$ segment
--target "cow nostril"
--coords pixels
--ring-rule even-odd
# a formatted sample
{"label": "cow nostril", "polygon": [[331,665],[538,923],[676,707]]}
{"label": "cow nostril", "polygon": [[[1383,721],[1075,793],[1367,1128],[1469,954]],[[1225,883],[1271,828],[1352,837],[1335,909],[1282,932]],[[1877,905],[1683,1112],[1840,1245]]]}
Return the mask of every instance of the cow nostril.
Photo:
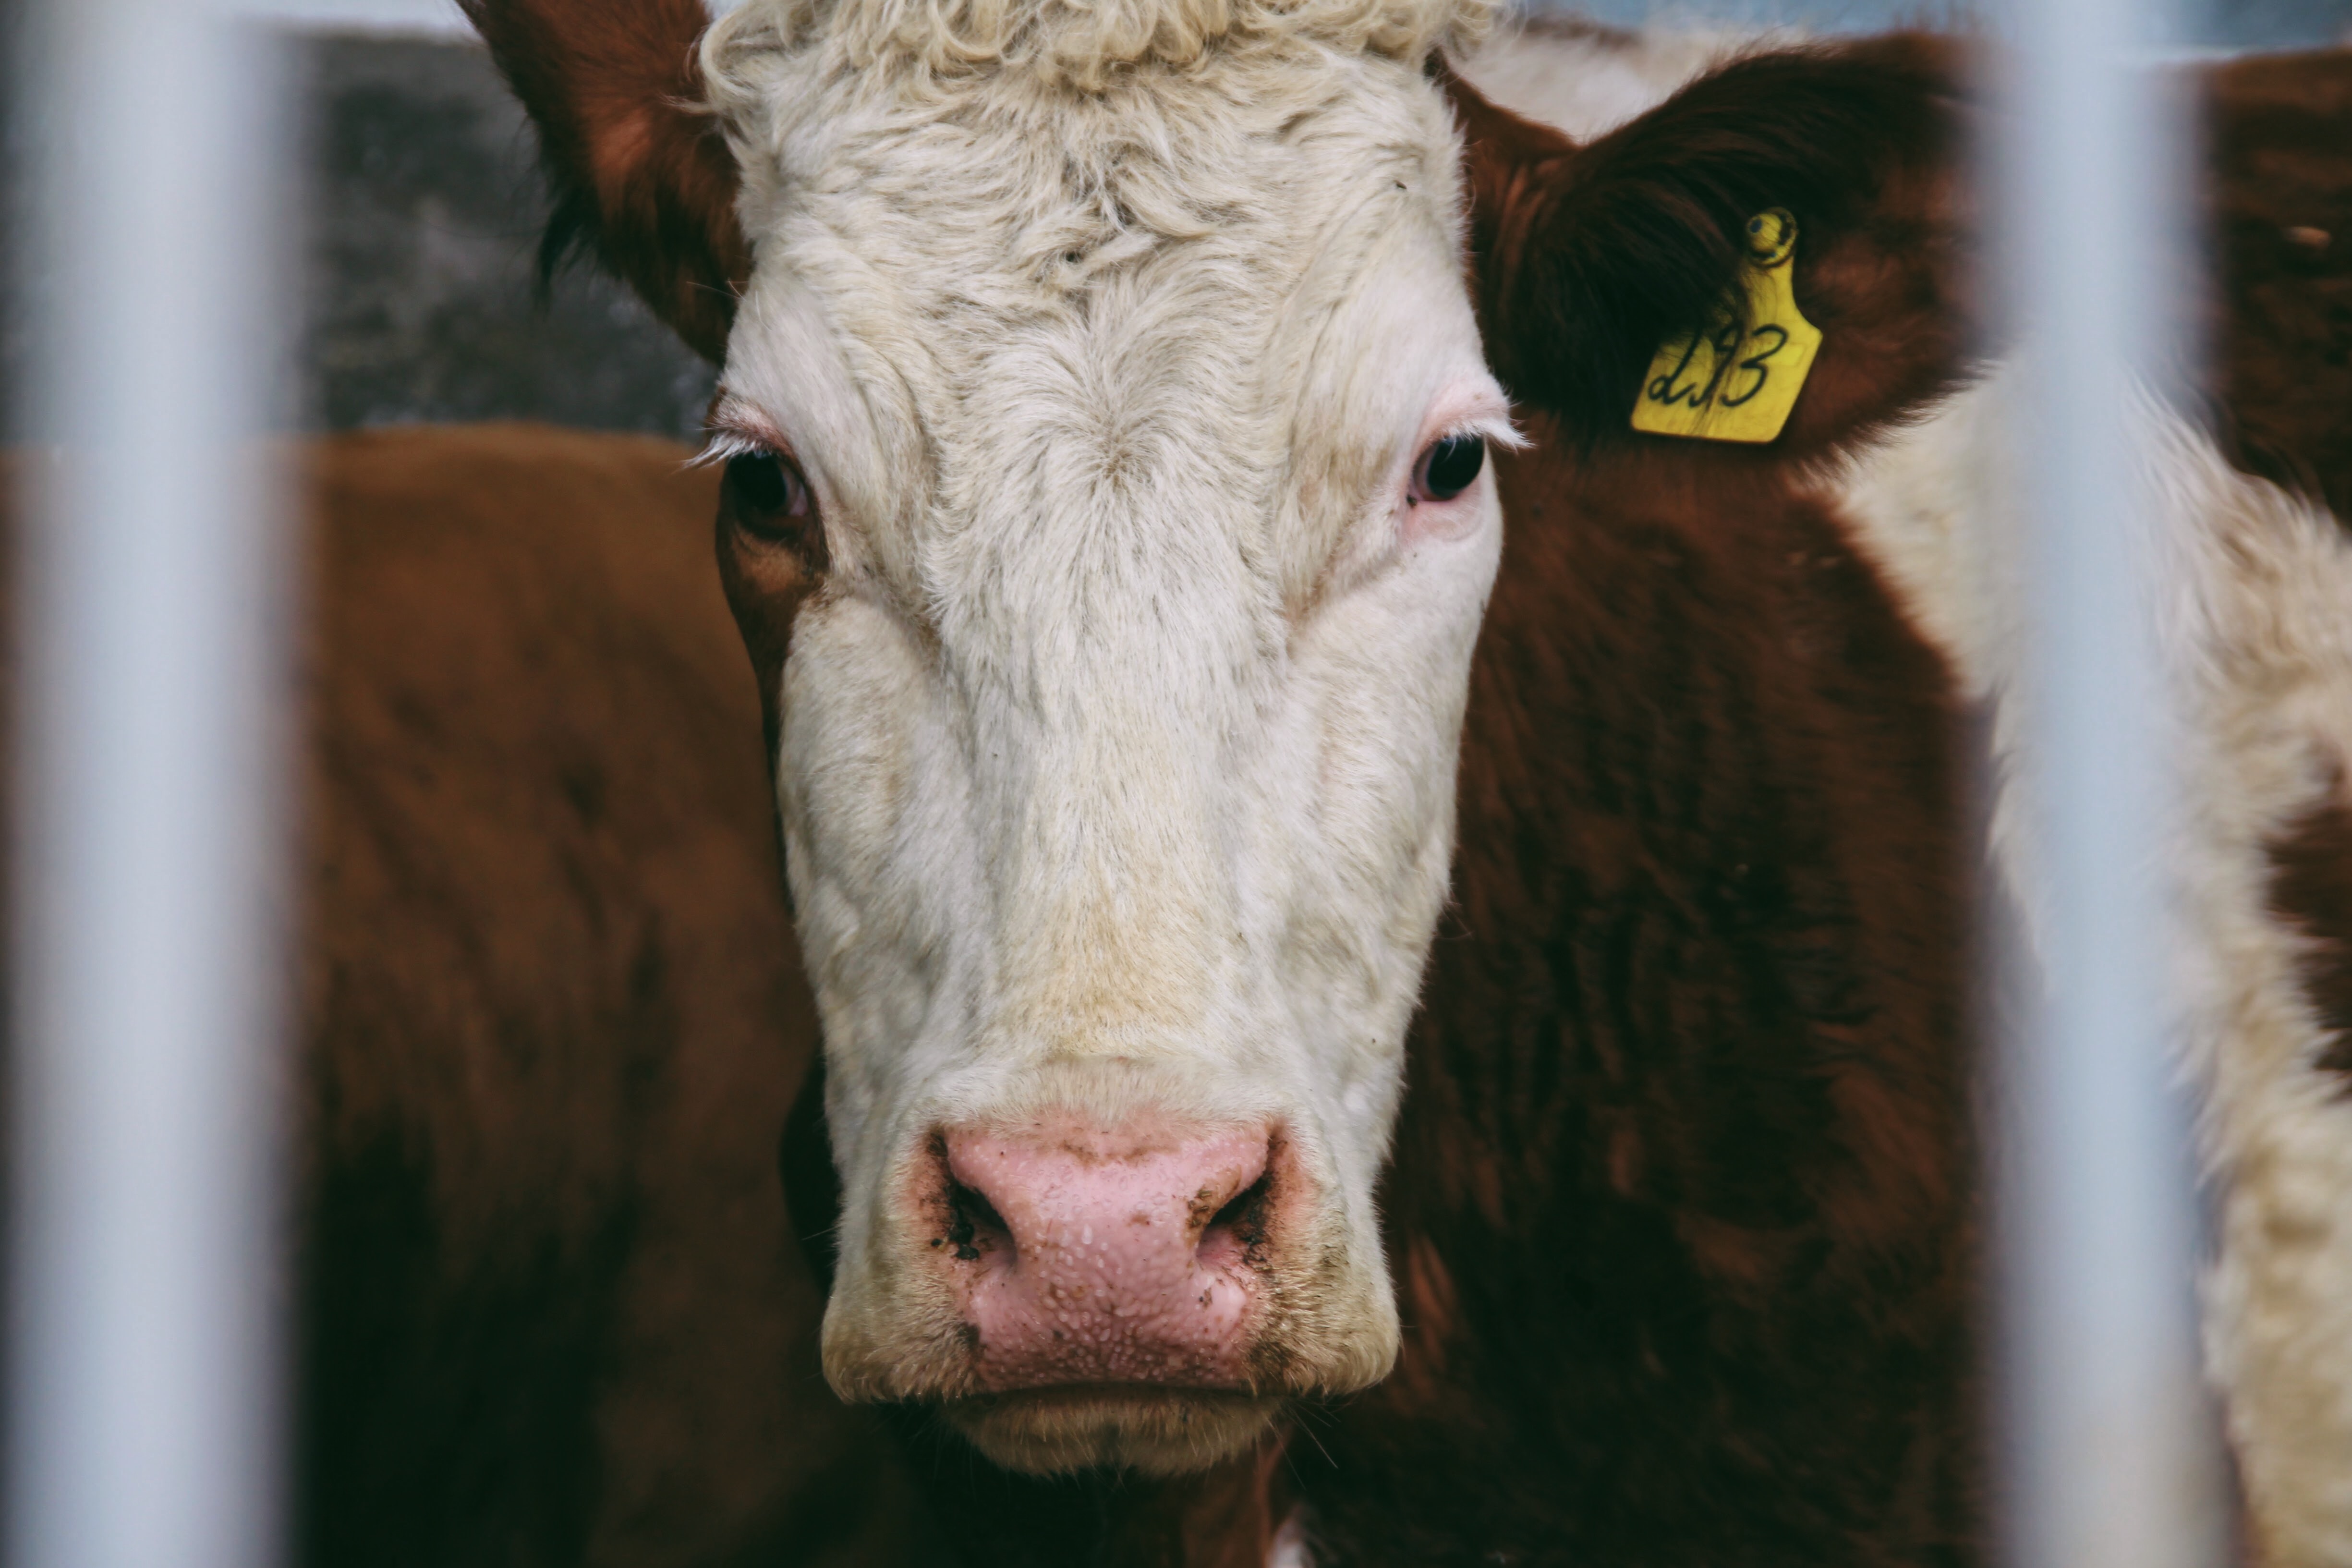
{"label": "cow nostril", "polygon": [[1012,1239],[1009,1227],[984,1194],[950,1178],[948,1184],[949,1224],[945,1242],[953,1247],[956,1258],[967,1261],[978,1259],[983,1253],[1000,1247],[1010,1248]]}
{"label": "cow nostril", "polygon": [[1199,1249],[1204,1259],[1229,1249],[1245,1257],[1265,1243],[1273,1172],[1268,1169],[1216,1211],[1203,1230]]}

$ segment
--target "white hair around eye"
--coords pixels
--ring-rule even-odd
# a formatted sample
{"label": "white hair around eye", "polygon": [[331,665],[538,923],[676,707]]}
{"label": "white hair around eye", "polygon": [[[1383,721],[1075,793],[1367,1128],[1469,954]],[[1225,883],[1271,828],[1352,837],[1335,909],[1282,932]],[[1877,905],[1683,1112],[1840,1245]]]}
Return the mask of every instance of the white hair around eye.
{"label": "white hair around eye", "polygon": [[1529,448],[1534,443],[1517,427],[1507,413],[1481,409],[1449,423],[1437,433],[1437,438],[1473,437],[1480,438],[1491,448],[1516,451]]}
{"label": "white hair around eye", "polygon": [[684,466],[688,469],[719,467],[738,457],[768,456],[793,458],[792,447],[746,399],[733,394],[722,393],[706,421],[703,446]]}
{"label": "white hair around eye", "polygon": [[734,458],[766,455],[772,450],[767,445],[742,432],[728,429],[707,430],[703,446],[681,466],[688,470],[720,467]]}

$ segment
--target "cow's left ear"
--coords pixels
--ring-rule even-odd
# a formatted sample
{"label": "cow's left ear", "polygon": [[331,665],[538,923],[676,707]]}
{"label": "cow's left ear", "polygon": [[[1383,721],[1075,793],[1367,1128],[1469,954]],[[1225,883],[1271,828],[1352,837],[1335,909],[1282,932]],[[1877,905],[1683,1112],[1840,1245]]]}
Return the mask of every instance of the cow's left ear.
{"label": "cow's left ear", "polygon": [[1962,266],[1972,226],[1964,212],[1968,127],[1958,47],[1922,35],[1896,35],[1860,43],[1778,51],[1740,58],[1698,79],[1646,114],[1581,147],[1492,104],[1452,72],[1440,73],[1463,128],[1475,290],[1490,362],[1517,403],[1551,413],[1569,435],[1591,444],[1638,439],[1629,423],[1651,362],[1663,343],[1711,327],[1743,293],[1748,220],[1774,207],[1796,216],[1795,300],[1824,341],[1788,426],[1771,449],[1783,455],[1819,450],[1915,405],[1958,373],[1974,329]]}
{"label": "cow's left ear", "polygon": [[696,45],[709,20],[702,0],[459,0],[537,126],[557,204],[541,252],[541,267],[551,269],[574,246],[584,246],[627,283],[692,347],[715,363],[722,358],[740,287],[750,272],[750,252],[735,212],[739,172],[714,121],[704,110]]}

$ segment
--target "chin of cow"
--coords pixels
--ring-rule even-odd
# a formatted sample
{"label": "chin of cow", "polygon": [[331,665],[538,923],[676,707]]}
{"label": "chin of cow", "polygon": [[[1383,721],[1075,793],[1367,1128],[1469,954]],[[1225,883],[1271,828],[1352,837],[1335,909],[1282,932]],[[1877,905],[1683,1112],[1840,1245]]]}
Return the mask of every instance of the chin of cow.
{"label": "chin of cow", "polygon": [[1357,1393],[1382,1380],[1393,1367],[1400,1340],[1391,1296],[1376,1288],[1359,1323],[1282,1335],[1283,1348],[1263,1340],[1251,1358],[1253,1387],[1122,1382],[1062,1383],[1026,1388],[988,1388],[976,1363],[977,1337],[965,1323],[936,1321],[937,1331],[888,1353],[869,1339],[844,1332],[827,1338],[827,1379],[847,1402],[909,1405],[929,1408],[987,1458],[1009,1471],[1045,1475],[1108,1468],[1164,1478],[1204,1470],[1249,1450],[1293,1399],[1334,1397]]}
{"label": "chin of cow", "polygon": [[1258,1342],[1249,1358],[1251,1387],[1224,1387],[1194,1384],[1096,1381],[989,1388],[981,1366],[977,1336],[967,1324],[935,1319],[936,1332],[903,1342],[896,1352],[883,1351],[877,1342],[847,1332],[827,1336],[826,1373],[836,1393],[850,1402],[928,1406],[988,1459],[1011,1471],[1044,1475],[1109,1468],[1164,1478],[1204,1470],[1249,1450],[1292,1400],[1330,1398],[1358,1393],[1384,1379],[1394,1365],[1400,1340],[1393,1301],[1383,1278],[1360,1297],[1360,1317],[1345,1326],[1312,1310]]}
{"label": "chin of cow", "polygon": [[1253,1447],[1273,1423],[1285,1402],[1279,1397],[1238,1391],[1161,1387],[1146,1384],[1092,1384],[1050,1387],[953,1400],[940,1407],[944,1419],[987,1458],[1008,1470],[1047,1476],[1093,1468],[1124,1469],[1153,1477],[1177,1476],[1206,1469]]}

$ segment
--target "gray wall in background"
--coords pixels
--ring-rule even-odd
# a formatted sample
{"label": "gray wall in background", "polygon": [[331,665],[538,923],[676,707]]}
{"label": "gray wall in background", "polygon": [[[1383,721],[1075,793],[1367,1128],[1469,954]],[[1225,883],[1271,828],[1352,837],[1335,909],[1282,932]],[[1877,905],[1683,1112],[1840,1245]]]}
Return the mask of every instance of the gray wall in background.
{"label": "gray wall in background", "polygon": [[[463,40],[354,35],[302,35],[289,41],[306,149],[295,382],[278,396],[281,423],[299,429],[333,429],[404,422],[523,417],[692,437],[698,430],[714,376],[628,293],[584,264],[567,269],[542,307],[534,289],[536,247],[547,204],[525,121],[480,47]],[[0,116],[0,379],[16,387],[33,290],[21,286],[10,237],[22,231],[25,184],[12,174],[43,132],[14,113]],[[13,395],[0,397],[0,442],[37,437],[43,421]],[[0,32],[8,30],[8,0],[0,0]]]}
{"label": "gray wall in background", "polygon": [[335,428],[406,421],[528,416],[576,425],[688,435],[698,430],[713,375],[623,289],[583,264],[564,272],[542,312],[534,299],[534,256],[546,203],[523,117],[480,49],[466,43],[350,37],[315,38],[300,46],[300,73],[310,102],[312,153],[300,399],[306,425]]}

